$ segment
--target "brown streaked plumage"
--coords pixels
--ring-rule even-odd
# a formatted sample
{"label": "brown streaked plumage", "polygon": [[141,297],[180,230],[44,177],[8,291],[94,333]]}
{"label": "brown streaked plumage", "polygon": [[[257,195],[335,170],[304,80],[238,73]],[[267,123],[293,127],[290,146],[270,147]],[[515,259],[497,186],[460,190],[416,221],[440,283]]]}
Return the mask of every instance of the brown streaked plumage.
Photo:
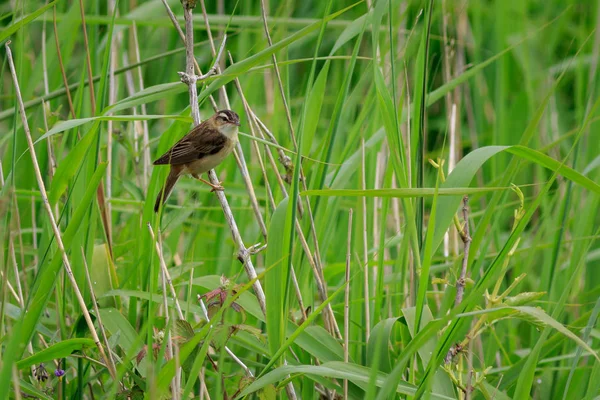
{"label": "brown streaked plumage", "polygon": [[155,161],[153,165],[170,165],[171,168],[164,187],[159,193],[155,204],[154,211],[158,212],[160,205],[167,199],[180,176],[187,174],[212,186],[213,190],[223,190],[222,186],[212,184],[199,176],[220,164],[233,149],[237,142],[238,129],[240,122],[238,114],[230,110],[221,110],[194,128],[169,150]]}

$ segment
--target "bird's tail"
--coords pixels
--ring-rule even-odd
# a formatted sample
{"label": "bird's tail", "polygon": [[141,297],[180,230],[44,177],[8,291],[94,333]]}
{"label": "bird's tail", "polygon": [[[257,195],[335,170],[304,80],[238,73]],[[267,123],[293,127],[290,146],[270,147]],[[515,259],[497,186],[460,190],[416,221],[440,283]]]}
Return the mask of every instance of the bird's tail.
{"label": "bird's tail", "polygon": [[166,181],[165,185],[159,193],[155,202],[154,211],[158,212],[160,205],[166,201],[172,191],[175,184],[179,178],[180,174],[176,169],[172,167]]}

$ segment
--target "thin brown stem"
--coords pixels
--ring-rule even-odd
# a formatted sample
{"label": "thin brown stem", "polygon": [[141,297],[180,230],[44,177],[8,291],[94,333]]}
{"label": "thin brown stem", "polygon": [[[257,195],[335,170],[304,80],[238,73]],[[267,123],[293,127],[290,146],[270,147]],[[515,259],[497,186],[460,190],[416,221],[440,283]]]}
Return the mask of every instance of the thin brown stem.
{"label": "thin brown stem", "polygon": [[[350,286],[349,282],[350,278],[351,249],[352,229],[353,210],[350,208],[348,219],[347,246],[346,260],[345,277],[345,282],[346,286],[345,291],[344,314],[344,362],[349,363],[349,318],[350,308],[349,304],[350,302]],[[348,380],[344,380],[343,385],[344,399],[348,399]]]}
{"label": "thin brown stem", "polygon": [[[368,339],[370,335],[370,279],[368,257],[368,239],[367,241],[368,231],[367,206],[366,197],[362,197],[363,208],[362,212],[363,216],[363,254],[364,276],[364,299],[365,321],[365,330],[366,338]],[[366,180],[365,157],[365,144],[363,138],[361,147],[362,155],[362,179],[361,177],[362,185],[362,189],[366,190]]]}
{"label": "thin brown stem", "polygon": [[[67,97],[70,111],[73,119],[77,118],[75,113],[71,95],[62,58],[59,41],[58,32],[56,21],[56,4],[53,7],[53,24],[55,43],[56,45],[57,57],[65,90]],[[91,85],[94,83],[90,83]]]}
{"label": "thin brown stem", "polygon": [[110,364],[112,369],[116,371],[115,363],[113,357],[108,341],[108,338],[105,331],[95,294],[92,282],[89,271],[89,267],[86,258],[85,252],[82,246],[81,250],[82,256],[85,269],[86,280],[91,298],[99,329],[105,346],[108,354],[108,360]]}
{"label": "thin brown stem", "polygon": [[464,222],[464,226],[460,234],[461,239],[464,245],[464,254],[462,262],[462,266],[459,278],[456,285],[456,296],[455,305],[457,306],[462,302],[465,288],[470,246],[472,239],[469,232],[468,211],[468,196],[465,195],[463,199],[463,206],[462,210]]}
{"label": "thin brown stem", "polygon": [[88,38],[87,32],[85,15],[84,6],[83,0],[79,0],[80,6],[81,20],[83,32],[84,44],[85,51],[86,55],[86,64],[88,75],[89,81],[90,99],[92,112],[92,116],[96,114],[96,103],[94,87],[93,82],[93,78]]}

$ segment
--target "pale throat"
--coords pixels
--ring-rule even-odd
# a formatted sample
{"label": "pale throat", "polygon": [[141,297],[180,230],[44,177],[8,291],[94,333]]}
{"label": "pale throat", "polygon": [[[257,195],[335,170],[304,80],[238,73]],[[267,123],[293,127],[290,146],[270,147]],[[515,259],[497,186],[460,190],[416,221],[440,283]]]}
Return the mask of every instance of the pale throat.
{"label": "pale throat", "polygon": [[237,138],[238,130],[238,126],[237,126],[233,124],[227,124],[219,128],[220,133],[221,133],[226,136],[230,139],[235,139]]}

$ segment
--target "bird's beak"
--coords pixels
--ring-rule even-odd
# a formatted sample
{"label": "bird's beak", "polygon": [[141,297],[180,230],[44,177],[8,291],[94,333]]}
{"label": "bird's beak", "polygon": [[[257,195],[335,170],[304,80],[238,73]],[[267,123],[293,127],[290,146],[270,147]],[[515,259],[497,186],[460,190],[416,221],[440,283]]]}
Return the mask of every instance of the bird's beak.
{"label": "bird's beak", "polygon": [[235,125],[239,127],[240,125],[241,127],[241,123],[239,122],[235,123]]}

